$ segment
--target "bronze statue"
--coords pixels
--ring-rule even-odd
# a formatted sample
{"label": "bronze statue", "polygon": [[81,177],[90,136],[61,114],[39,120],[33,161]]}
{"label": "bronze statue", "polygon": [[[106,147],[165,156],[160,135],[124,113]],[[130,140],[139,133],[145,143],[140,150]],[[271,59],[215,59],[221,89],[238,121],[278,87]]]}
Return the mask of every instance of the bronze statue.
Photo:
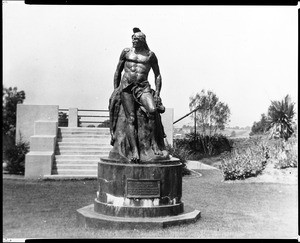
{"label": "bronze statue", "polygon": [[[161,122],[160,115],[165,109],[161,102],[160,94],[162,81],[157,58],[154,52],[150,50],[146,42],[146,38],[145,34],[141,32],[139,28],[134,28],[132,38],[132,48],[126,48],[122,51],[114,76],[114,91],[110,99],[109,110],[110,110],[111,132],[112,139],[110,144],[114,146],[109,157],[134,163],[164,159],[168,158],[168,154],[165,150],[164,139],[165,136]],[[148,74],[152,67],[155,77],[155,90],[151,89],[148,79]]]}

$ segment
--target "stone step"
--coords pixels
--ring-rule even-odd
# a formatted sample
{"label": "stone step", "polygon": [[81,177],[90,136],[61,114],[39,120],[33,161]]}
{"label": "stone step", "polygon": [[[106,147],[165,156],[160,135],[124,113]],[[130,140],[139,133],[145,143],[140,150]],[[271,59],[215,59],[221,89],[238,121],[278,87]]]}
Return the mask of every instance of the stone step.
{"label": "stone step", "polygon": [[58,165],[75,164],[89,164],[98,165],[98,162],[101,160],[99,159],[95,160],[57,160],[55,161],[53,166],[55,166],[55,164]]}
{"label": "stone step", "polygon": [[59,128],[58,131],[58,133],[63,134],[108,134],[109,136],[110,132],[110,129],[108,128],[89,128],[63,128],[65,129]]}
{"label": "stone step", "polygon": [[56,175],[52,174],[54,175],[45,175],[44,174],[43,179],[52,180],[60,180],[77,179],[97,179],[97,175],[94,174],[88,175],[89,174],[85,175],[64,175],[54,174]]}
{"label": "stone step", "polygon": [[111,137],[110,135],[100,134],[96,134],[90,133],[92,134],[63,134],[62,136],[58,136],[58,138],[97,138],[110,139]]}
{"label": "stone step", "polygon": [[87,178],[97,178],[98,168],[98,163],[101,157],[107,156],[112,148],[110,144],[110,135],[109,128],[59,128],[56,149],[55,161],[52,170],[52,175],[44,178],[49,179]]}
{"label": "stone step", "polygon": [[55,155],[55,159],[56,161],[71,160],[77,160],[75,161],[84,160],[96,160],[100,161],[100,157],[103,157],[99,155]]}
{"label": "stone step", "polygon": [[97,176],[98,171],[96,170],[98,169],[53,169],[52,172],[53,175],[57,174],[58,175],[71,175],[75,176],[80,175],[93,175]]}
{"label": "stone step", "polygon": [[71,147],[73,146],[77,147],[75,146],[86,147],[108,147],[112,148],[112,146],[108,143],[102,141],[98,142],[97,141],[95,142],[91,141],[83,142],[80,140],[79,141],[71,142],[57,142],[57,144],[59,147],[63,146],[67,146]]}
{"label": "stone step", "polygon": [[68,127],[58,127],[58,131],[59,130],[63,132],[108,132],[111,130],[108,128],[95,128],[79,127],[74,127],[76,128]]}
{"label": "stone step", "polygon": [[62,169],[66,170],[68,169],[72,169],[89,170],[96,170],[97,172],[98,167],[98,163],[86,164],[78,164],[80,163],[72,164],[59,164],[61,163],[54,165],[52,169],[52,170],[56,170],[58,171]]}
{"label": "stone step", "polygon": [[57,142],[69,142],[86,143],[93,143],[108,144],[106,145],[110,144],[110,138],[105,138],[101,137],[97,138],[78,137],[66,137],[62,138],[57,138]]}
{"label": "stone step", "polygon": [[55,148],[58,149],[60,151],[99,151],[108,152],[113,148],[110,146],[103,145],[97,146],[76,146],[78,145],[70,146],[59,145]]}
{"label": "stone step", "polygon": [[91,134],[98,135],[109,135],[110,137],[110,132],[104,131],[99,131],[95,132],[89,131],[72,131],[74,132],[70,131],[58,131],[58,136],[73,135],[93,135]]}
{"label": "stone step", "polygon": [[82,131],[78,130],[80,131],[72,131],[64,130],[62,131],[60,130],[57,132],[64,135],[65,134],[90,134],[105,135],[110,135],[110,131],[108,130],[102,131],[104,130],[94,131],[86,130]]}
{"label": "stone step", "polygon": [[95,155],[104,156],[109,154],[109,151],[100,151],[96,150],[82,151],[70,150],[72,151],[68,150],[59,150],[61,151],[56,151],[55,154],[58,155]]}

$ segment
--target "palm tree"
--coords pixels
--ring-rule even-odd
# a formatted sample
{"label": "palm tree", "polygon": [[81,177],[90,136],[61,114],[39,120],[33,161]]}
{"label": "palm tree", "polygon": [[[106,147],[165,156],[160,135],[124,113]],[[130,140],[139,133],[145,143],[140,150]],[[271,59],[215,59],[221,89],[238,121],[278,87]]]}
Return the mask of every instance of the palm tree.
{"label": "palm tree", "polygon": [[295,114],[294,109],[294,103],[291,102],[291,98],[287,94],[284,99],[281,101],[271,101],[272,104],[270,106],[268,110],[268,121],[269,125],[268,130],[270,130],[270,133],[271,137],[278,138],[284,138],[286,141],[294,132],[294,131],[292,127],[292,120]]}

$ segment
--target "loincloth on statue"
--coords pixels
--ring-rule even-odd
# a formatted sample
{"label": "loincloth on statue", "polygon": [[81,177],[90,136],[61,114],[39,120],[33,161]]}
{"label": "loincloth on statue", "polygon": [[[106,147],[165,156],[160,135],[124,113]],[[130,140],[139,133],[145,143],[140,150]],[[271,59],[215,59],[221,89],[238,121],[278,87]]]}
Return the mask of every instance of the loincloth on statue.
{"label": "loincloth on statue", "polygon": [[126,92],[131,92],[135,100],[138,104],[142,105],[140,101],[140,97],[145,93],[152,93],[152,90],[150,85],[147,79],[144,81],[138,83],[134,83],[127,86],[127,87],[122,90]]}
{"label": "loincloth on statue", "polygon": [[[110,132],[112,136],[111,139],[111,145],[113,145],[116,139],[116,135],[115,133],[121,105],[122,104],[121,100],[121,96],[120,98],[122,92],[127,92],[132,94],[137,103],[139,103],[141,109],[145,114],[149,114],[146,110],[141,104],[139,100],[143,93],[150,93],[154,96],[155,92],[153,89],[152,90],[148,81],[143,81],[142,83],[136,84],[132,84],[126,87],[127,88],[122,88],[125,86],[120,85],[119,87],[114,90],[109,100],[109,104],[110,126]],[[160,113],[164,113],[165,109],[161,101],[161,98],[158,98],[156,105],[158,113],[155,114],[156,118],[156,124],[157,128],[156,130],[160,135],[157,137],[165,138],[166,136],[163,125],[162,125]],[[162,139],[161,144],[163,144]]]}

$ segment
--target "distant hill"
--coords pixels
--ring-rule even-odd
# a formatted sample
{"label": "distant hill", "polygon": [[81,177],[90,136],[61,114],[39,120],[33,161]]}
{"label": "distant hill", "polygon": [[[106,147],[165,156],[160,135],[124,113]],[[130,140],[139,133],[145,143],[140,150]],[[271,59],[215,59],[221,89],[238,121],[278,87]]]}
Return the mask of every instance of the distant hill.
{"label": "distant hill", "polygon": [[[222,131],[218,131],[218,133],[222,134],[228,137],[235,138],[242,138],[249,137],[249,132],[250,134],[251,130],[247,128],[233,128],[227,127],[229,128],[224,128],[226,129]],[[193,131],[194,128],[192,127],[187,127],[187,126],[183,128],[175,128],[174,131],[174,137],[179,138],[184,138],[185,134],[187,134]],[[234,130],[235,136],[231,136],[233,132]]]}
{"label": "distant hill", "polygon": [[229,128],[225,128],[225,130],[219,132],[222,134],[226,136],[230,137],[233,131],[235,132],[235,136],[233,138],[237,137],[235,138],[249,137],[249,132],[250,134],[251,130],[245,129],[239,129]]}

